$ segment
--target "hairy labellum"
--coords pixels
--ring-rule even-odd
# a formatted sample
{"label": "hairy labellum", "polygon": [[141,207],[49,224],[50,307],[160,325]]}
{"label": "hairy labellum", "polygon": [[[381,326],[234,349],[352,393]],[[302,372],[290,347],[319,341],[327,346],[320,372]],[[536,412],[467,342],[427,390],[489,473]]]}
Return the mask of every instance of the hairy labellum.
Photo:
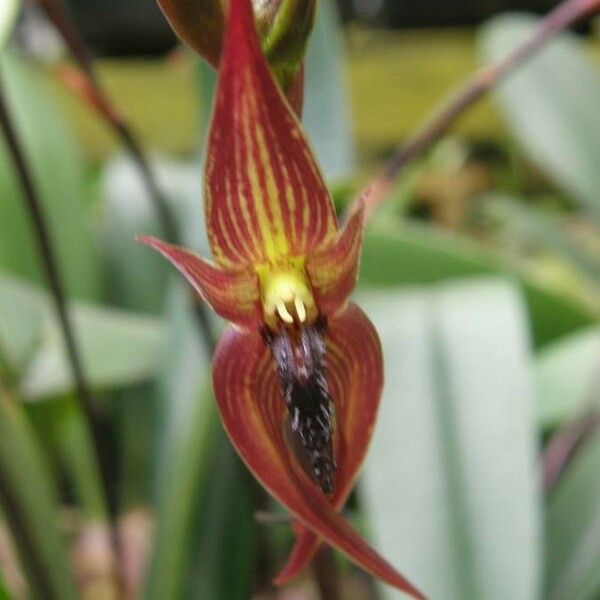
{"label": "hairy labellum", "polygon": [[334,410],[325,375],[325,357],[326,349],[324,337],[326,327],[324,319],[312,325],[303,325],[292,328],[282,326],[278,333],[267,332],[265,337],[275,361],[289,415],[286,425],[286,437],[295,455],[306,472],[319,486],[324,493],[329,494],[334,490],[336,466],[333,448],[333,432]]}

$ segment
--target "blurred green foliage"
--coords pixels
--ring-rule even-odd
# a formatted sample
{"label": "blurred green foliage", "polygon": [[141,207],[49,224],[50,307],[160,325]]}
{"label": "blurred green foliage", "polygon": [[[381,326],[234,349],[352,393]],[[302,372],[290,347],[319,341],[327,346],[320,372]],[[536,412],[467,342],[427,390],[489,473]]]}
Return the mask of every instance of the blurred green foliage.
{"label": "blurred green foliage", "polygon": [[[597,367],[600,362],[600,204],[598,171],[600,70],[578,39],[565,34],[500,89],[493,100],[464,121],[460,129],[407,171],[389,201],[373,219],[366,236],[358,297],[381,332],[388,378],[380,421],[359,491],[350,508],[351,517],[367,526],[377,546],[435,599],[592,600],[600,595],[600,507],[598,435],[587,441],[551,495],[545,497],[539,485],[542,440],[599,405]],[[104,497],[98,467],[72,382],[13,167],[0,140],[0,492],[3,526],[21,520],[28,539],[15,538],[31,589],[58,599],[76,597],[76,574],[69,564],[69,544],[92,524],[106,525],[111,508],[119,519],[145,513],[152,526],[137,529],[142,545],[119,533],[125,554],[150,567],[130,585],[145,598],[243,599],[271,591],[269,583],[292,540],[288,526],[270,531],[252,518],[257,509],[279,513],[242,466],[221,430],[210,389],[210,350],[198,334],[193,302],[185,286],[159,258],[134,243],[135,235],[161,232],[138,174],[126,158],[111,155],[110,132],[96,122],[82,133],[73,123],[91,118],[62,92],[46,68],[25,58],[15,41],[0,55],[0,68],[17,126],[35,175],[69,295],[87,376],[101,400],[102,418],[111,452],[110,498]],[[406,32],[398,37],[349,30],[350,78],[358,121],[358,150],[353,146],[343,73],[344,49],[334,14],[323,10],[309,55],[306,126],[341,208],[347,203],[382,151],[408,131],[444,88],[474,65],[472,34]],[[125,108],[164,150],[189,153],[188,159],[157,157],[152,162],[187,244],[207,253],[202,214],[201,140],[210,102],[210,75],[188,58],[177,63],[130,63],[107,67],[108,89],[128,99]],[[532,32],[536,21],[520,15],[494,19],[479,32],[484,60],[495,60]],[[385,94],[404,85],[410,109],[385,101]],[[169,95],[155,93],[154,69],[163,71]],[[419,104],[414,100],[419,81],[433,91]],[[0,11],[0,42],[12,14]],[[75,516],[67,526],[64,511]]]}

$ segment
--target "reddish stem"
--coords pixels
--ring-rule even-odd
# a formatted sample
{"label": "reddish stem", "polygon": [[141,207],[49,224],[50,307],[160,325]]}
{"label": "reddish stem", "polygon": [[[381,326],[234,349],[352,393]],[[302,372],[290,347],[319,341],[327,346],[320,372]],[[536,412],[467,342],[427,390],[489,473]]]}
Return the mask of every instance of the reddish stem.
{"label": "reddish stem", "polygon": [[594,409],[575,422],[569,424],[555,433],[545,448],[543,456],[543,488],[547,494],[553,491],[568,466],[588,439],[594,435],[600,425],[600,413]]}
{"label": "reddish stem", "polygon": [[463,113],[541,49],[559,32],[571,26],[576,22],[600,9],[600,0],[566,0],[542,20],[539,26],[532,36],[503,59],[496,63],[478,71],[461,86],[440,108],[408,142],[395,152],[389,160],[382,171],[359,196],[364,195],[367,209],[367,216],[385,200],[391,190],[395,180],[407,165],[426,151],[446,132]]}
{"label": "reddish stem", "polygon": [[332,548],[328,546],[323,546],[318,552],[313,560],[312,565],[317,585],[319,589],[321,600],[342,600],[343,596],[341,586],[340,574]]}
{"label": "reddish stem", "polygon": [[147,158],[125,120],[104,92],[95,73],[92,56],[87,46],[62,0],[37,0],[66,43],[81,69],[78,73],[68,69],[62,71],[62,78],[77,94],[85,99],[114,129],[140,171],[154,205],[165,234],[170,241],[177,242],[177,231],[176,222],[152,172]]}

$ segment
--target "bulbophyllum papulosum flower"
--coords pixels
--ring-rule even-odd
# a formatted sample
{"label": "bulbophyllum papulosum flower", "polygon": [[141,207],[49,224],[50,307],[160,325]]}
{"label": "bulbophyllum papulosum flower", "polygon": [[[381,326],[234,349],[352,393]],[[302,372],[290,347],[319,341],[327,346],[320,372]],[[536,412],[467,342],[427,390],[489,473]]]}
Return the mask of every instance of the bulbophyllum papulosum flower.
{"label": "bulbophyllum papulosum flower", "polygon": [[[252,0],[253,7],[261,45],[272,72],[296,112],[300,112],[302,105],[304,76],[303,63],[306,44],[314,23],[317,0]],[[218,67],[223,45],[226,17],[230,0],[156,0],[178,36],[197,52],[214,68]]]}
{"label": "bulbophyllum papulosum flower", "polygon": [[355,483],[374,429],[383,383],[383,357],[377,333],[365,314],[348,299],[357,279],[365,212],[360,202],[341,230],[333,203],[298,120],[273,77],[260,45],[250,0],[231,0],[212,125],[209,137],[205,177],[205,213],[214,263],[190,251],[147,237],[139,238],[169,259],[216,312],[231,322],[218,344],[213,361],[214,391],[223,423],[238,453],[262,485],[295,516],[297,540],[289,560],[275,582],[284,584],[309,563],[322,541],[340,549],[365,570],[418,599],[424,597],[356,532],[340,513]]}

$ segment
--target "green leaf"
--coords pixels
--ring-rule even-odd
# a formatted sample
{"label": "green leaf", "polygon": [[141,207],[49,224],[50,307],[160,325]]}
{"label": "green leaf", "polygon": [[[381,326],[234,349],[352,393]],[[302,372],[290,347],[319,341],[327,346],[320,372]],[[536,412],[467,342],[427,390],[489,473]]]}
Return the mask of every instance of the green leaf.
{"label": "green leaf", "polygon": [[594,400],[598,384],[598,369],[600,362],[600,328],[592,327],[567,337],[541,351],[536,361],[535,372],[540,419],[542,424],[547,427],[554,426],[568,419],[576,418]]}
{"label": "green leaf", "polygon": [[[100,267],[94,246],[85,180],[85,168],[83,156],[62,113],[54,102],[52,86],[42,76],[40,72],[15,54],[6,51],[0,54],[0,68],[11,114],[31,168],[55,249],[60,270],[68,293],[86,299],[98,298],[101,288]],[[21,186],[3,137],[0,135],[0,256],[0,268],[43,285],[46,280],[40,266],[39,251],[22,197]]]}
{"label": "green leaf", "polygon": [[[73,310],[73,320],[81,346],[86,374],[92,386],[98,388],[119,387],[133,384],[153,377],[158,364],[163,337],[162,326],[156,320],[126,312],[76,304]],[[22,391],[27,398],[34,399],[65,393],[72,389],[72,378],[66,355],[62,347],[62,335],[56,322],[51,318],[48,322],[43,342],[22,381]]]}
{"label": "green leaf", "polygon": [[[118,436],[118,471],[120,475],[118,487],[119,508],[121,512],[135,512],[142,507],[147,508],[153,501],[155,466],[157,455],[157,439],[165,418],[164,412],[159,410],[156,381],[151,381],[111,393],[112,404],[115,408],[114,419]],[[164,404],[169,400],[165,397]]]}
{"label": "green leaf", "polygon": [[[404,291],[397,289],[363,294],[361,303],[372,317],[381,336],[386,366],[386,384],[376,430],[364,474],[364,490],[375,546],[432,598],[471,600],[534,600],[538,597],[541,561],[540,514],[533,390],[530,379],[530,352],[525,309],[518,288],[500,280],[477,280]],[[400,597],[390,590],[388,598]]]}
{"label": "green leaf", "polygon": [[193,597],[205,600],[245,600],[252,596],[252,587],[257,565],[257,524],[254,518],[258,485],[236,454],[224,432],[220,427],[216,443],[215,460],[211,467],[210,484],[205,487],[200,513],[201,519],[198,541],[195,550],[195,561],[192,565],[195,583],[193,590]]}
{"label": "green leaf", "polygon": [[[190,300],[194,292],[169,263],[156,253],[135,241],[136,235],[149,234],[164,237],[146,187],[137,168],[127,156],[120,156],[110,162],[103,174],[103,186],[106,199],[106,224],[103,234],[104,248],[111,280],[110,298],[121,307],[160,314],[164,318],[168,348],[160,357],[160,366],[156,371],[160,385],[126,390],[118,399],[121,442],[121,470],[129,476],[123,478],[120,497],[129,508],[146,499],[143,494],[156,486],[156,481],[162,482],[162,468],[170,469],[173,447],[177,445],[180,432],[194,415],[209,358],[199,345],[198,324],[193,315]],[[165,197],[177,220],[183,243],[208,256],[210,252],[206,236],[202,206],[202,169],[194,161],[180,162],[154,158],[151,165]],[[159,447],[157,452],[155,446],[157,438]]]}
{"label": "green leaf", "polygon": [[564,475],[562,480],[550,499],[547,517],[546,538],[547,557],[546,564],[546,592],[543,597],[549,600],[594,600],[598,598],[600,593],[600,437],[596,435],[583,449]]}
{"label": "green leaf", "polygon": [[13,28],[20,6],[20,0],[3,0],[0,6],[0,51],[12,33]]}
{"label": "green leaf", "polygon": [[60,535],[57,525],[59,513],[58,494],[55,483],[51,478],[52,469],[44,456],[21,406],[8,397],[0,387],[0,477],[2,488],[1,498],[9,515],[15,511],[19,513],[19,522],[30,542],[26,547],[23,543],[20,549],[24,564],[32,572],[38,573],[37,585],[39,597],[62,598],[66,600],[77,597],[68,559],[68,552],[65,541]]}
{"label": "green leaf", "polygon": [[195,519],[201,488],[206,485],[212,453],[214,434],[217,430],[218,419],[213,396],[206,391],[196,395],[195,409],[189,411],[187,421],[178,432],[177,443],[172,445],[168,460],[168,466],[164,464],[159,474],[159,524],[144,597],[151,599],[175,598],[180,597],[184,584],[182,575],[190,561],[190,550],[193,540],[191,527]]}
{"label": "green leaf", "polygon": [[[86,374],[92,386],[100,388],[116,387],[133,384],[148,379],[155,373],[164,337],[162,325],[154,319],[127,312],[93,306],[74,302],[71,312],[78,341],[82,351]],[[4,307],[3,319],[14,324],[9,328],[0,328],[3,343],[9,356],[18,355],[23,345],[23,338],[20,334],[18,323],[27,329],[28,323],[22,319],[30,313],[21,309],[25,306],[35,307],[36,317],[41,319],[39,342],[31,356],[20,383],[20,388],[25,398],[33,400],[66,393],[73,389],[71,371],[64,351],[62,334],[58,324],[52,300],[47,293],[21,281],[0,275],[0,307]]]}
{"label": "green leaf", "polygon": [[10,595],[8,591],[8,588],[6,584],[4,575],[0,572],[0,600],[12,600]]}
{"label": "green leaf", "polygon": [[374,229],[367,232],[363,252],[360,282],[363,286],[376,285],[406,285],[428,283],[480,275],[501,275],[520,284],[527,303],[534,341],[538,347],[557,339],[577,329],[594,323],[599,316],[575,300],[533,282],[501,261],[462,239],[429,228],[406,225],[400,228],[391,227]]}
{"label": "green leaf", "polygon": [[[173,267],[153,250],[136,242],[136,236],[143,234],[164,237],[145,184],[137,168],[127,156],[120,155],[109,163],[104,171],[102,185],[106,203],[106,217],[103,230],[103,249],[107,261],[111,285],[109,291],[110,299],[123,308],[158,313],[163,311],[170,274],[174,273]],[[200,166],[193,162],[180,162],[155,159],[151,164],[164,195],[178,222],[184,242],[207,256],[210,252],[206,236],[202,204],[202,176]]]}
{"label": "green leaf", "polygon": [[0,276],[0,315],[6,316],[0,320],[0,353],[7,363],[6,368],[16,375],[22,373],[41,338],[43,319],[43,308],[38,295],[34,293],[23,293],[23,289],[19,286],[12,285],[12,282]]}
{"label": "green leaf", "polygon": [[192,299],[186,282],[174,280],[169,288],[166,316],[169,326],[163,362],[158,381],[163,415],[161,425],[156,475],[156,493],[160,518],[146,589],[146,597],[156,599],[181,597],[184,576],[190,563],[193,543],[193,524],[197,517],[202,488],[206,485],[218,427],[218,420],[214,399],[208,391],[210,357],[202,343],[193,313]]}
{"label": "green leaf", "polygon": [[586,247],[591,245],[580,238],[579,232],[570,232],[567,223],[542,209],[533,207],[524,200],[508,196],[502,193],[495,192],[483,195],[480,199],[481,205],[481,215],[485,218],[491,220],[494,225],[499,225],[509,235],[511,240],[515,240],[529,248],[533,245],[538,245],[542,250],[551,251],[563,259],[567,260],[580,272],[592,280],[600,280],[600,262],[595,249]]}
{"label": "green leaf", "polygon": [[346,88],[344,50],[341,27],[334,2],[319,2],[315,27],[308,44],[306,63],[306,79],[305,100],[302,120],[319,162],[328,179],[333,179],[350,174],[355,162],[354,146],[351,133],[348,97]]}
{"label": "green leaf", "polygon": [[[106,502],[89,429],[76,398],[69,394],[74,386],[71,369],[64,350],[62,331],[59,326],[53,301],[47,293],[25,282],[0,275],[0,308],[3,318],[0,324],[0,346],[9,363],[8,367],[25,400],[37,400],[67,394],[54,403],[45,420],[54,427],[56,441],[86,519],[106,521],[107,516]],[[155,320],[129,313],[78,304],[71,305],[71,315],[84,361],[85,375],[94,387],[119,387],[150,379],[156,370],[163,340],[162,325]]]}
{"label": "green leaf", "polygon": [[[600,217],[600,203],[598,197],[600,186],[600,171],[597,160],[600,149],[600,123],[597,100],[600,96],[600,71],[585,54],[583,46],[574,34],[564,33],[555,38],[549,45],[498,87],[497,97],[514,134],[534,162],[550,178],[597,218]],[[482,30],[481,43],[486,60],[491,63],[497,61],[525,40],[531,38],[540,21],[525,15],[503,15],[492,20]]]}
{"label": "green leaf", "polygon": [[[199,507],[213,454],[214,439],[218,424],[212,396],[206,391],[210,358],[200,338],[198,324],[193,313],[192,290],[162,257],[135,242],[135,235],[143,234],[163,235],[138,172],[128,159],[119,156],[105,170],[104,185],[107,201],[107,226],[104,233],[105,248],[114,284],[111,291],[112,299],[121,305],[163,314],[166,325],[166,343],[157,372],[157,423],[142,426],[152,428],[156,440],[153,487],[160,518],[145,589],[146,598],[176,597],[187,592],[185,580],[195,559],[193,552],[197,545],[195,524],[199,517]],[[184,243],[205,254],[209,253],[202,211],[202,179],[200,166],[192,162],[182,163],[160,160],[152,162],[161,186],[177,217]],[[128,472],[136,468],[136,478],[129,477],[122,487],[127,502],[139,497],[131,487],[131,481],[140,481],[140,461],[131,456],[124,465]],[[124,437],[130,424],[138,428],[128,409],[128,419],[123,421]],[[122,403],[132,402],[137,406],[137,395],[129,393]],[[126,449],[133,446],[129,439]],[[133,428],[128,435],[137,434]]]}
{"label": "green leaf", "polygon": [[109,520],[108,500],[104,495],[104,490],[98,457],[94,446],[91,432],[78,398],[72,394],[49,405],[48,424],[53,428],[54,443],[61,457],[67,475],[74,489],[82,516],[87,523],[102,524],[108,526]]}

